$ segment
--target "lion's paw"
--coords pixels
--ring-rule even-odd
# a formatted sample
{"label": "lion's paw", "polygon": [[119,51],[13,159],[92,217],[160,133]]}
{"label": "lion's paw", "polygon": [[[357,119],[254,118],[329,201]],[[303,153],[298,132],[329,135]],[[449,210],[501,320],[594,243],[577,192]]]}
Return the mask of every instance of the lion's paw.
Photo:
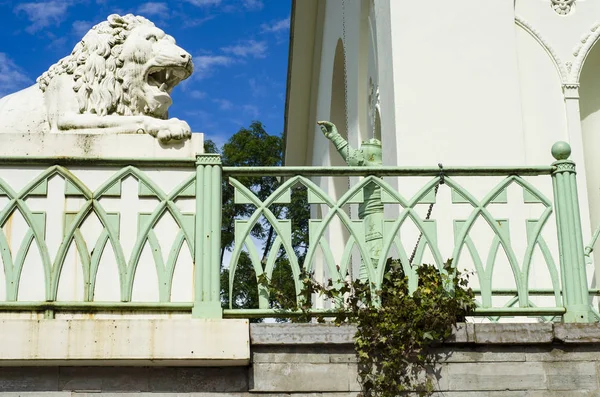
{"label": "lion's paw", "polygon": [[191,136],[191,130],[187,122],[180,120],[176,118],[171,118],[173,119],[166,120],[165,125],[158,132],[157,137],[161,142],[166,143],[172,141],[179,141],[189,139]]}

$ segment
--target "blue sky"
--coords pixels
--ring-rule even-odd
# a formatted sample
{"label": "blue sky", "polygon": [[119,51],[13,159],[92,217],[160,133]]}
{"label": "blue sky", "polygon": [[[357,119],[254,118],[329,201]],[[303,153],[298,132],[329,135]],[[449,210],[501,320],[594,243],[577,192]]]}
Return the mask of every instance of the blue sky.
{"label": "blue sky", "polygon": [[170,116],[186,120],[194,132],[203,132],[220,145],[241,127],[249,125],[252,120],[261,120],[270,134],[281,134],[283,127],[289,34],[290,0],[180,0],[160,1],[112,0],[70,0],[20,1],[0,0],[0,97],[28,86],[51,65],[69,53],[90,27],[100,22],[113,13],[132,13],[145,16],[177,40],[177,44],[193,55],[195,73],[174,90]]}

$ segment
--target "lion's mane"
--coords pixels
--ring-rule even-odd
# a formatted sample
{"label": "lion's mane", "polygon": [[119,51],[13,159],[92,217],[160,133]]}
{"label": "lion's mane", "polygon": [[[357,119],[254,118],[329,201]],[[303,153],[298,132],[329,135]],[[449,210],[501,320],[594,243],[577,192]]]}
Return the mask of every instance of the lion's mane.
{"label": "lion's mane", "polygon": [[104,21],[93,27],[74,48],[71,54],[63,58],[41,75],[37,80],[40,89],[45,92],[54,77],[64,74],[72,75],[74,82],[73,89],[76,94],[80,113],[91,113],[103,116],[112,113],[123,115],[139,114],[144,107],[138,102],[141,95],[141,69],[146,60],[144,54],[135,54],[132,59],[124,59],[121,55],[123,45],[131,31],[137,26],[142,24],[154,26],[152,22],[143,17],[130,14],[123,16],[112,14]]}

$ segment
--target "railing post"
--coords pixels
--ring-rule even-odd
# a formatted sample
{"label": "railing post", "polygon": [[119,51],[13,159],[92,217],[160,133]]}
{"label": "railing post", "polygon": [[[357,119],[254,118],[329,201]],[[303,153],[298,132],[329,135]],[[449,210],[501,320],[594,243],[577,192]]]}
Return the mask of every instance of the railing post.
{"label": "railing post", "polygon": [[221,188],[222,172],[221,157],[216,154],[199,154],[196,158],[196,204],[194,258],[194,306],[191,315],[196,318],[222,318],[222,311],[220,299],[220,262],[221,228]]}
{"label": "railing post", "polygon": [[563,304],[566,308],[566,312],[563,317],[563,322],[592,322],[594,318],[589,301],[588,286],[585,265],[584,248],[581,225],[576,179],[575,163],[569,159],[572,150],[567,142],[556,142],[552,148],[552,154],[556,161],[552,164],[555,168],[552,174],[554,198],[555,204],[561,274]]}

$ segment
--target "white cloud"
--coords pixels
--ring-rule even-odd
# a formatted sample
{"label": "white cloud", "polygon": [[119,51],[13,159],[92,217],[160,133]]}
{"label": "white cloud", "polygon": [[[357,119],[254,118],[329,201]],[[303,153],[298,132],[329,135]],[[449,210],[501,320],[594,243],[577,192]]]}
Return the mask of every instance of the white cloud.
{"label": "white cloud", "polygon": [[2,97],[23,88],[32,83],[32,80],[26,76],[22,69],[17,66],[5,53],[0,52],[0,97]]}
{"label": "white cloud", "polygon": [[89,21],[79,20],[77,20],[73,22],[72,27],[73,33],[78,37],[82,37],[90,30],[93,25],[93,23]]}
{"label": "white cloud", "polygon": [[243,107],[242,108],[245,113],[250,115],[253,118],[257,118],[259,115],[259,110],[257,106],[253,105],[243,105]]}
{"label": "white cloud", "polygon": [[264,5],[262,1],[263,0],[243,0],[243,5],[246,9],[251,10],[258,10],[262,9]]}
{"label": "white cloud", "polygon": [[250,78],[248,81],[251,90],[252,96],[256,97],[260,97],[266,95],[266,91],[265,86],[257,82],[258,81],[254,78]]}
{"label": "white cloud", "polygon": [[222,0],[185,0],[189,3],[195,6],[200,7],[205,7],[216,6],[220,5],[221,1]]}
{"label": "white cloud", "polygon": [[66,17],[66,11],[70,5],[70,1],[60,0],[51,0],[53,1],[23,3],[16,6],[13,10],[18,14],[24,12],[31,23],[25,30],[29,33],[34,33],[50,25],[58,26],[63,22]]}
{"label": "white cloud", "polygon": [[189,28],[199,26],[210,20],[214,19],[216,17],[213,15],[208,15],[208,16],[200,18],[191,19],[187,19],[187,18],[183,20],[183,28]]}
{"label": "white cloud", "polygon": [[48,49],[52,51],[52,52],[61,53],[66,51],[67,50],[66,45],[67,41],[67,37],[63,36],[58,36],[48,33],[49,44],[45,47]]}
{"label": "white cloud", "polygon": [[213,99],[213,102],[219,104],[219,109],[222,110],[229,110],[233,108],[233,104],[231,101],[224,99]]}
{"label": "white cloud", "polygon": [[222,51],[226,53],[236,55],[240,57],[246,57],[251,56],[255,58],[265,58],[268,47],[265,41],[248,40],[239,44],[234,46],[230,46],[221,48]]}
{"label": "white cloud", "polygon": [[148,2],[140,5],[137,10],[137,13],[143,16],[156,16],[165,18],[169,16],[169,9],[166,3],[162,2]]}
{"label": "white cloud", "polygon": [[186,111],[183,113],[187,116],[194,116],[199,118],[203,121],[208,121],[213,119],[213,115],[209,112],[202,110],[194,110],[190,111]]}
{"label": "white cloud", "polygon": [[262,32],[267,33],[278,33],[285,30],[288,30],[290,26],[290,19],[289,17],[282,20],[276,21],[275,21],[269,24],[261,24],[261,28]]}
{"label": "white cloud", "polygon": [[[217,123],[215,123],[215,119],[213,114],[209,112],[202,110],[197,109],[192,111],[185,111],[184,113],[186,116],[186,121],[191,125],[195,124],[200,126],[198,127],[192,126],[192,130],[197,131],[201,131],[206,134],[210,129],[218,127]],[[206,135],[204,136],[210,139],[210,136]]]}
{"label": "white cloud", "polygon": [[207,94],[205,92],[197,90],[192,90],[189,92],[189,96],[195,99],[203,99],[205,98]]}
{"label": "white cloud", "polygon": [[231,65],[234,61],[231,57],[219,55],[202,55],[193,58],[194,66],[195,67],[194,76],[199,79],[207,77],[216,67],[221,66],[227,66]]}

